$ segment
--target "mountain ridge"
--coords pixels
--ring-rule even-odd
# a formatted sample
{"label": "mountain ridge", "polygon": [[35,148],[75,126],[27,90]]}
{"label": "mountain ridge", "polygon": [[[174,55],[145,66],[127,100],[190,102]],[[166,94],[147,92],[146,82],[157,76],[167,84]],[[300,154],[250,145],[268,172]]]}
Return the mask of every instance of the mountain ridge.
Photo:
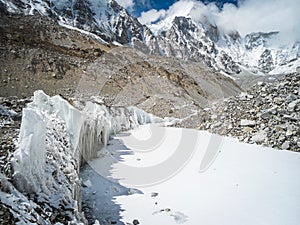
{"label": "mountain ridge", "polygon": [[227,74],[237,74],[244,70],[248,71],[255,74],[275,74],[295,72],[300,65],[300,43],[297,42],[291,45],[277,46],[273,44],[280,31],[266,33],[262,32],[254,32],[241,37],[238,31],[224,32],[205,17],[199,20],[192,19],[187,10],[184,16],[167,17],[165,20],[150,26],[143,25],[124,8],[118,4],[115,0],[85,1],[79,0],[75,1],[67,0],[62,1],[52,0],[39,0],[35,1],[23,0],[0,0],[0,6],[3,12],[16,14],[32,15],[36,13],[49,17],[62,24],[78,28],[96,35],[106,42],[130,46],[148,54],[154,54],[199,62],[203,62],[210,67],[220,72],[224,72]]}

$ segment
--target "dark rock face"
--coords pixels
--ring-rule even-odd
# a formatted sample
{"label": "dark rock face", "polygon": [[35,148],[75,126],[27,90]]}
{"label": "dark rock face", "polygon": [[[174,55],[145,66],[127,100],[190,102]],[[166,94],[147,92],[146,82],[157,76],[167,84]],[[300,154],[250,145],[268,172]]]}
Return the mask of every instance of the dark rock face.
{"label": "dark rock face", "polygon": [[262,71],[266,73],[270,72],[274,67],[274,64],[273,59],[271,53],[271,51],[267,49],[262,53],[261,57],[260,55],[259,65],[258,63],[259,69],[260,67]]}
{"label": "dark rock face", "polygon": [[0,2],[0,15],[4,14],[8,14],[7,8],[6,7],[4,3]]}
{"label": "dark rock face", "polygon": [[223,65],[224,65],[225,71],[232,71],[233,73],[237,73],[237,74],[241,72],[241,70],[237,64],[238,63],[235,63],[231,57],[223,51],[221,51],[220,56],[221,54],[220,59]]}
{"label": "dark rock face", "polygon": [[92,26],[92,22],[93,20],[94,14],[91,9],[91,6],[88,1],[81,0],[77,0],[74,5],[73,8],[74,14],[75,14],[73,19],[75,23],[74,25],[79,28],[84,29],[84,25]]}
{"label": "dark rock face", "polygon": [[273,36],[278,34],[280,32],[271,32],[267,33],[259,32],[257,33],[252,33],[245,36],[245,46],[247,50],[252,49],[256,47],[261,45],[264,46],[267,41],[267,39],[271,38]]}

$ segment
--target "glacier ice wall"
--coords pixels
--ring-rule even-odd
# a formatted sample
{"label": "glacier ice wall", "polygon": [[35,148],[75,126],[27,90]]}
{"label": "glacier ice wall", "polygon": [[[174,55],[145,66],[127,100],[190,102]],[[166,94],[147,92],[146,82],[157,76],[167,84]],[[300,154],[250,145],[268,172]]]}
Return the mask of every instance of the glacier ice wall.
{"label": "glacier ice wall", "polygon": [[140,124],[151,123],[158,123],[175,121],[171,118],[162,119],[134,107],[122,108],[107,108],[106,106],[91,102],[81,103],[74,101],[75,107],[60,96],[49,97],[42,91],[35,91],[33,100],[23,111],[22,123],[18,142],[13,163],[14,169],[14,183],[18,190],[30,196],[38,198],[40,202],[47,202],[52,208],[68,207],[76,210],[69,213],[78,220],[84,217],[79,213],[81,210],[81,182],[79,178],[79,173],[80,165],[89,160],[97,156],[98,152],[107,145],[110,135],[125,130],[131,129]]}
{"label": "glacier ice wall", "polygon": [[[46,145],[46,124],[44,123],[42,114],[32,109],[28,108],[23,110],[23,119],[20,130],[18,151],[15,155],[15,166],[14,168],[15,172],[14,176],[19,179],[17,179],[19,183],[19,189],[23,191],[27,190],[31,192],[38,189],[37,183],[29,182],[34,179],[40,181],[44,176],[45,151]],[[18,171],[22,171],[22,176],[19,176]]]}

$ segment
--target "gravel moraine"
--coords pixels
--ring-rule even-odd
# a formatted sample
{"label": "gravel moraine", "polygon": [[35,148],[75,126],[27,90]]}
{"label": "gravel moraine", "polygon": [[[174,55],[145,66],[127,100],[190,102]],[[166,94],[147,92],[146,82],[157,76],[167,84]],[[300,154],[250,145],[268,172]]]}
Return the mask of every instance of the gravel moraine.
{"label": "gravel moraine", "polygon": [[259,82],[248,90],[237,96],[228,98],[223,101],[214,103],[210,108],[206,108],[202,114],[201,112],[202,123],[197,129],[208,130],[213,133],[217,133],[223,135],[236,137],[241,141],[249,143],[254,143],[279,149],[296,151],[300,151],[300,75],[295,73],[267,82]]}
{"label": "gravel moraine", "polygon": [[[8,97],[6,98],[0,97],[0,174],[5,175],[6,179],[10,180],[12,178],[13,170],[11,163],[11,159],[14,151],[15,151],[15,145],[14,143],[18,136],[21,123],[22,109],[29,100],[27,99],[20,99],[16,97]],[[14,218],[9,209],[5,204],[0,204],[0,224],[16,224],[17,220],[18,219]],[[0,191],[6,192],[7,191],[4,184],[5,182],[0,179]]]}

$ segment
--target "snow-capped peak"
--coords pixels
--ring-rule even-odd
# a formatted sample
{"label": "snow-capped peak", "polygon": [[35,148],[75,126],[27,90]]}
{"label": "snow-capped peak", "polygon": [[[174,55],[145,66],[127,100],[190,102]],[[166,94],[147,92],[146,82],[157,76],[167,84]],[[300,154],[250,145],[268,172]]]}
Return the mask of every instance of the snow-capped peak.
{"label": "snow-capped peak", "polygon": [[38,14],[49,17],[68,27],[72,26],[98,36],[106,42],[128,45],[147,53],[179,58],[192,61],[203,62],[215,70],[224,72],[229,74],[234,73],[238,73],[244,68],[256,74],[267,74],[287,73],[294,72],[300,65],[300,42],[287,45],[283,45],[279,38],[280,32],[276,31],[267,33],[259,32],[247,34],[243,37],[236,31],[227,32],[225,28],[217,26],[205,12],[201,13],[201,7],[205,7],[196,1],[186,0],[179,1],[174,4],[159,18],[159,22],[156,22],[147,26],[143,25],[134,17],[130,15],[126,9],[121,6],[114,0],[89,0],[85,1],[81,0],[76,1],[68,0],[38,0],[34,1],[28,0],[0,0],[0,6],[4,13],[13,13],[29,15]]}
{"label": "snow-capped peak", "polygon": [[148,26],[152,32],[156,35],[160,34],[162,32],[169,30],[172,26],[173,22],[176,17],[183,17],[190,18],[190,13],[193,8],[195,5],[195,3],[191,1],[183,1],[183,4],[182,2],[178,2],[173,5],[169,10],[167,14],[166,14],[164,18],[157,22],[149,25]]}

